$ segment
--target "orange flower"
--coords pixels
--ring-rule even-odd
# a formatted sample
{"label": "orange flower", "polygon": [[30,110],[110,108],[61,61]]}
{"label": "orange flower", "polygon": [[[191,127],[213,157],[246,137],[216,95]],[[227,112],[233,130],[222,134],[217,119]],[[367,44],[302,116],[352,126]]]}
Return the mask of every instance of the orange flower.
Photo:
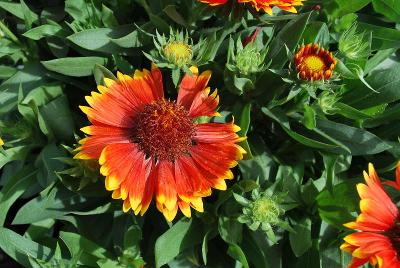
{"label": "orange flower", "polygon": [[298,72],[301,79],[306,80],[314,80],[312,81],[321,80],[329,80],[331,77],[336,66],[337,62],[332,53],[316,44],[307,44],[309,45],[304,45],[299,48],[294,58],[294,61]]}
{"label": "orange flower", "polygon": [[[399,212],[397,208],[385,191],[381,182],[372,164],[369,164],[369,173],[364,172],[364,177],[367,185],[361,183],[356,186],[361,199],[360,204],[361,214],[357,217],[356,221],[345,224],[346,227],[360,231],[349,235],[344,238],[345,243],[340,248],[352,254],[353,259],[349,266],[351,268],[359,267],[368,262],[381,268],[400,268],[400,262],[398,258],[400,247],[400,229]],[[400,171],[400,167],[397,168],[397,175]]]}
{"label": "orange flower", "polygon": [[74,157],[82,159],[99,159],[100,171],[106,177],[105,182],[106,190],[113,191],[112,198],[123,199],[123,209],[126,213],[130,208],[137,214],[143,215],[148,208],[154,194],[158,210],[162,212],[168,221],[172,221],[176,215],[179,208],[187,218],[191,216],[191,208],[203,213],[202,197],[211,195],[211,188],[226,190],[225,179],[232,179],[233,175],[230,169],[236,165],[245,152],[237,143],[243,140],[236,133],[241,129],[232,123],[196,123],[196,118],[203,116],[211,117],[218,115],[216,111],[219,100],[216,89],[210,96],[210,89],[207,85],[211,75],[210,71],[206,71],[199,75],[196,67],[191,68],[193,75],[185,75],[181,81],[177,102],[164,98],[162,74],[154,64],[151,70],[136,71],[133,77],[117,73],[118,81],[104,78],[105,86],[97,86],[100,93],[94,92],[85,98],[91,107],[80,107],[92,124],[81,130],[90,136],[80,141],[79,153]]}
{"label": "orange flower", "polygon": [[[237,0],[238,3],[250,3],[258,12],[261,8],[262,9],[267,13],[271,15],[273,14],[272,9],[275,6],[283,10],[294,13],[297,13],[296,6],[302,6],[304,0]],[[227,0],[198,0],[201,2],[206,3],[212,6],[215,6],[225,4],[229,1]]]}
{"label": "orange flower", "polygon": [[397,164],[396,173],[396,181],[385,181],[384,184],[391,186],[397,190],[400,191],[400,160]]}

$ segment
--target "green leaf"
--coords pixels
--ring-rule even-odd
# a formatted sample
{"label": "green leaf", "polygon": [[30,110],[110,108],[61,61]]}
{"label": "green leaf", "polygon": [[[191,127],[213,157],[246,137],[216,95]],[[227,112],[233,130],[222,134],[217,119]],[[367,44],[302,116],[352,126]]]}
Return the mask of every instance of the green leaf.
{"label": "green leaf", "polygon": [[328,26],[327,27],[326,23],[320,22],[310,22],[308,26],[306,28],[303,35],[303,40],[305,44],[313,43],[317,43],[322,45],[322,47],[327,47],[329,44],[330,38]]}
{"label": "green leaf", "polygon": [[0,192],[0,226],[3,226],[6,218],[7,213],[10,208],[16,200],[36,182],[36,176],[35,178],[36,171],[32,168],[28,166],[24,168],[11,177],[7,183]]}
{"label": "green leaf", "polygon": [[16,233],[6,228],[0,227],[0,248],[9,256],[18,262],[26,267],[30,267],[29,262],[29,257],[36,259],[47,260],[50,258],[51,252],[50,248],[39,244]]}
{"label": "green leaf", "polygon": [[273,40],[270,47],[267,57],[268,58],[272,59],[271,69],[281,69],[285,65],[288,60],[286,51],[286,47],[291,51],[295,50],[299,42],[308,23],[310,17],[312,13],[310,11],[309,13],[305,13],[298,16],[285,25],[283,28]]}
{"label": "green leaf", "polygon": [[17,69],[16,68],[2,65],[0,65],[0,79],[6,79],[10,77],[16,73],[17,71]]}
{"label": "green leaf", "polygon": [[317,120],[317,126],[315,130],[320,134],[325,134],[332,138],[336,141],[343,145],[350,150],[352,155],[370,155],[380,153],[384,151],[388,150],[392,147],[387,144],[377,136],[372,133],[365,130],[326,120]]}
{"label": "green leaf", "polygon": [[187,27],[186,21],[185,20],[182,16],[177,10],[177,7],[174,5],[167,5],[164,9],[163,11],[174,21],[179,24],[185,27]]}
{"label": "green leaf", "polygon": [[263,107],[262,110],[263,113],[280,123],[284,131],[291,137],[302,144],[306,146],[318,149],[323,149],[329,151],[334,151],[340,149],[340,146],[336,144],[331,144],[324,142],[319,141],[305,136],[291,130],[290,127],[288,120],[285,115],[281,113],[282,112],[276,109],[272,110],[266,109],[268,108]]}
{"label": "green leaf", "polygon": [[356,108],[363,109],[382,104],[389,103],[396,101],[400,99],[400,94],[398,94],[398,89],[400,86],[400,77],[397,75],[400,71],[400,64],[397,63],[388,69],[380,70],[372,73],[366,80],[378,93],[373,92],[368,88],[362,84],[356,84],[352,91],[344,95],[342,100],[343,102]]}
{"label": "green leaf", "polygon": [[359,23],[358,26],[359,31],[373,32],[372,33],[372,40],[371,49],[374,50],[380,50],[394,48],[399,48],[400,46],[400,31],[390,28],[364,23]]}
{"label": "green leaf", "polygon": [[134,25],[126,25],[124,26],[120,26],[113,28],[101,28],[85,30],[82,31],[69,36],[68,35],[68,39],[73,43],[85,49],[92,51],[96,51],[108,53],[112,54],[117,53],[124,52],[128,52],[130,51],[119,46],[115,43],[111,42],[111,39],[116,39],[125,36],[135,30],[136,30]]}
{"label": "green leaf", "polygon": [[92,75],[95,64],[103,65],[107,62],[107,58],[97,57],[69,57],[67,58],[63,58],[40,62],[45,66],[46,70],[47,69],[64,75],[77,77],[88,76]]}
{"label": "green leaf", "polygon": [[230,244],[228,250],[228,255],[240,262],[243,266],[245,268],[249,268],[249,263],[248,265],[247,259],[242,249],[236,244]]}
{"label": "green leaf", "polygon": [[333,225],[338,228],[343,229],[343,224],[354,220],[354,216],[350,213],[358,209],[358,204],[359,198],[356,189],[356,183],[360,182],[357,180],[350,180],[343,183],[334,186],[333,191],[326,189],[320,193],[316,199],[317,201],[319,214],[322,219],[326,222]]}
{"label": "green leaf", "polygon": [[0,168],[1,168],[6,164],[13,161],[20,160],[24,160],[29,151],[32,149],[30,146],[15,146],[17,147],[12,147],[8,149],[7,149],[2,153],[0,153]]}
{"label": "green leaf", "polygon": [[347,118],[355,120],[361,120],[370,119],[371,117],[371,116],[350,106],[343,103],[338,102],[336,103],[335,103],[334,107],[337,108],[337,112]]}
{"label": "green leaf", "polygon": [[383,15],[391,20],[395,22],[400,22],[400,7],[399,3],[395,0],[372,0],[373,6],[376,12],[377,12]]}
{"label": "green leaf", "polygon": [[107,250],[86,238],[78,234],[70,232],[66,232],[62,231],[59,235],[61,240],[66,244],[71,254],[74,255],[78,254],[80,250],[81,251],[88,253],[98,258],[104,258],[111,257],[111,256],[107,251]]}
{"label": "green leaf", "polygon": [[[18,18],[22,20],[25,20],[25,17],[24,10],[21,3],[14,3],[6,1],[0,1],[0,8],[4,9],[5,11],[9,12]],[[36,22],[38,20],[38,16],[33,12],[28,9],[29,15],[31,19],[32,22]]]}
{"label": "green leaf", "polygon": [[[236,122],[235,122],[241,129],[237,134],[241,137],[245,137],[247,134],[249,130],[251,120],[250,115],[251,117],[251,103],[241,104],[242,103],[237,103],[234,107],[233,113],[235,117]],[[247,154],[244,155],[245,160],[253,158],[250,147],[248,143],[247,139],[240,143],[241,146],[246,150]]]}
{"label": "green leaf", "polygon": [[39,154],[37,159],[35,163],[35,168],[36,166],[38,172],[37,177],[38,177],[38,181],[44,188],[52,183],[57,180],[56,172],[61,171],[65,169],[65,165],[60,161],[56,158],[64,157],[68,156],[67,155],[66,151],[56,146],[56,145],[52,143],[46,145]]}
{"label": "green leaf", "polygon": [[218,226],[218,230],[220,235],[223,240],[230,244],[236,244],[241,242],[242,240],[242,231],[243,227],[240,223],[233,219],[226,217],[221,216],[220,218],[219,216]]}
{"label": "green leaf", "polygon": [[39,108],[40,114],[46,125],[51,131],[54,136],[59,140],[66,141],[70,141],[74,139],[74,134],[75,128],[74,123],[66,95],[62,95],[43,106]]}
{"label": "green leaf", "polygon": [[57,35],[61,32],[62,32],[62,27],[58,25],[44,24],[46,25],[41,25],[35,28],[31,29],[23,34],[24,36],[33,40],[39,40],[45,37]]}
{"label": "green leaf", "polygon": [[310,106],[306,105],[304,105],[304,114],[303,123],[307,128],[311,130],[315,128],[316,126],[316,113],[314,109]]}
{"label": "green leaf", "polygon": [[103,66],[101,65],[95,64],[93,72],[96,82],[97,85],[104,85],[104,78],[108,78],[113,80],[117,80],[117,79],[112,72]]}
{"label": "green leaf", "polygon": [[311,232],[311,220],[308,218],[306,218],[296,223],[293,228],[295,232],[290,232],[289,235],[290,244],[293,251],[297,258],[301,256],[310,249],[312,245]]}
{"label": "green leaf", "polygon": [[333,1],[329,1],[326,8],[330,11],[334,17],[340,17],[347,14],[352,13],[354,13],[360,10],[366,6],[372,1],[370,0],[354,0],[350,1],[344,0],[335,0]]}
{"label": "green leaf", "polygon": [[191,220],[187,221],[181,220],[175,224],[167,231],[163,234],[156,240],[155,247],[155,257],[156,267],[158,268],[166,264],[174,259],[180,253],[186,249],[196,244],[201,243],[203,237],[201,231],[199,231],[200,225],[195,221]]}
{"label": "green leaf", "polygon": [[38,222],[47,219],[58,219],[67,214],[76,212],[81,213],[95,208],[102,204],[101,199],[97,198],[90,198],[92,199],[85,198],[79,193],[75,193],[68,190],[59,183],[57,184],[51,185],[41,192],[39,196],[31,200],[19,209],[14,219],[13,224],[28,224]]}

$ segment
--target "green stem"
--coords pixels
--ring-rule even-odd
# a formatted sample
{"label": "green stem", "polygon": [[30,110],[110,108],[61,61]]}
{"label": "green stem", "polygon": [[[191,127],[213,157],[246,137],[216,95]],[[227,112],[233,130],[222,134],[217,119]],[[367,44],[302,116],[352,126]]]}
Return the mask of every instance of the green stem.
{"label": "green stem", "polygon": [[18,44],[20,44],[20,41],[18,39],[9,29],[3,22],[3,21],[0,20],[0,30],[4,32],[6,36],[7,36],[14,42]]}

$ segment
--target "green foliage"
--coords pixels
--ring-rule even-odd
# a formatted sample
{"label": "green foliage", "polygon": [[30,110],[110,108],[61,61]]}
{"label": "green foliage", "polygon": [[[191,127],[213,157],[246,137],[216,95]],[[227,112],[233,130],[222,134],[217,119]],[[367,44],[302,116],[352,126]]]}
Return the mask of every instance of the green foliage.
{"label": "green foliage", "polygon": [[[218,7],[210,7],[196,0],[89,0],[43,1],[2,0],[0,6],[0,137],[5,142],[0,147],[0,267],[57,267],[132,268],[151,267],[249,267],[264,268],[287,267],[347,267],[351,257],[339,249],[343,237],[347,232],[343,224],[356,218],[359,199],[356,189],[368,162],[373,162],[387,180],[400,156],[400,58],[400,5],[394,0],[347,0],[305,1],[297,15],[281,11],[272,17],[256,11],[249,5],[228,4]],[[149,68],[152,61],[157,64],[165,77],[172,76],[164,84],[166,97],[172,99],[184,73],[191,74],[190,66],[213,71],[209,87],[219,89],[219,117],[212,118],[212,122],[233,122],[241,128],[238,135],[248,137],[239,144],[248,152],[233,170],[234,176],[226,191],[213,191],[212,195],[204,199],[204,213],[192,212],[192,219],[187,219],[180,215],[170,224],[164,220],[153,203],[143,217],[121,212],[121,203],[105,190],[97,161],[74,159],[78,139],[84,135],[78,129],[89,124],[79,108],[97,85],[104,85],[104,78],[116,80],[116,71],[132,76],[135,69]],[[298,79],[293,60],[298,46],[315,42],[334,53],[338,63],[332,80],[321,82],[306,82]],[[184,57],[174,54],[168,46],[177,42],[187,45]],[[250,44],[243,42],[256,31],[257,35]]]}

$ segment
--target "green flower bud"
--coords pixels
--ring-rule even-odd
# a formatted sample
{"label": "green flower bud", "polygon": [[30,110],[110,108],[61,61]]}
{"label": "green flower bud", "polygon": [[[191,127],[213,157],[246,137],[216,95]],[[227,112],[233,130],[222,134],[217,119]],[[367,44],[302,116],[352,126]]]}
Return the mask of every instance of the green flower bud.
{"label": "green flower bud", "polygon": [[246,75],[260,71],[262,68],[264,64],[264,59],[261,54],[257,49],[254,43],[250,43],[244,47],[243,50],[238,51],[237,55],[236,56],[236,64],[235,64],[241,74]]}
{"label": "green flower bud", "polygon": [[371,38],[372,38],[371,34],[367,34],[366,32],[358,33],[357,30],[357,25],[355,22],[349,29],[344,32],[340,38],[339,43],[339,51],[346,57],[352,60],[355,60],[368,57],[371,53]]}
{"label": "green flower bud", "polygon": [[258,47],[255,41],[250,42],[243,45],[241,39],[237,39],[236,46],[234,40],[230,38],[228,58],[226,66],[228,70],[235,73],[240,77],[253,77],[254,74],[264,71],[267,67],[268,64],[265,63],[265,59],[269,48],[262,48]]}
{"label": "green flower bud", "polygon": [[280,209],[278,204],[271,197],[265,196],[259,199],[255,200],[250,206],[251,206],[252,216],[253,220],[256,221],[263,223],[268,223],[273,225],[278,223],[279,221],[279,217],[281,214],[281,209]]}
{"label": "green flower bud", "polygon": [[187,43],[183,41],[169,41],[163,48],[163,54],[167,61],[179,67],[185,66],[186,65],[190,63],[193,57],[193,55],[192,46]]}
{"label": "green flower bud", "polygon": [[319,96],[317,100],[318,104],[323,112],[326,114],[334,114],[337,109],[335,106],[338,100],[338,97],[335,95],[327,91],[323,91]]}

